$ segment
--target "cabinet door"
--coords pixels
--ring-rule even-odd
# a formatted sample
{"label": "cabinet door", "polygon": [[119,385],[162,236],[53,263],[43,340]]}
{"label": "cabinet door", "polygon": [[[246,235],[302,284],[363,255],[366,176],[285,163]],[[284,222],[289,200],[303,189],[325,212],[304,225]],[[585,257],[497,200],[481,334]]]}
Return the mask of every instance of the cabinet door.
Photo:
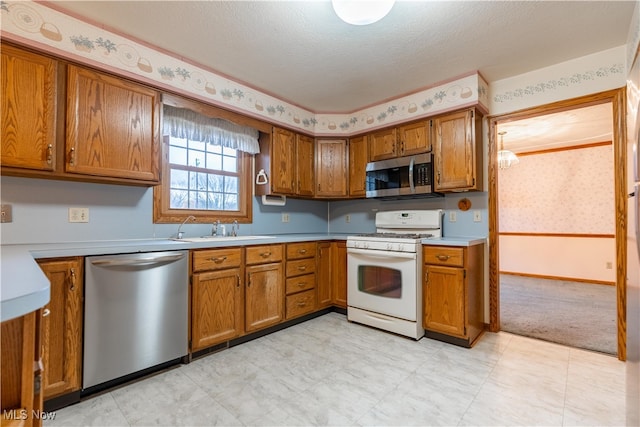
{"label": "cabinet door", "polygon": [[332,289],[332,300],[334,305],[344,308],[347,308],[347,260],[346,241],[332,242],[332,260],[331,267]]}
{"label": "cabinet door", "polygon": [[402,156],[414,155],[431,151],[430,130],[430,121],[423,121],[399,127],[398,129],[399,155]]}
{"label": "cabinet door", "polygon": [[83,301],[83,267],[82,258],[71,258],[73,259],[43,260],[38,263],[50,282],[50,300],[45,309],[49,314],[43,318],[42,332],[44,352],[43,356],[44,372],[43,385],[45,399],[74,391],[80,390],[81,385]]}
{"label": "cabinet door", "polygon": [[321,197],[347,197],[347,147],[346,140],[341,139],[339,140],[317,140],[316,145],[316,159],[317,163],[316,172],[317,181],[316,196]]}
{"label": "cabinet door", "polygon": [[68,102],[67,107],[66,172],[107,177],[146,181],[153,183],[159,182],[160,153],[159,148],[159,111],[160,105],[158,92],[150,88],[90,70],[69,65],[68,78]]}
{"label": "cabinet door", "polygon": [[243,292],[240,269],[229,269],[217,271],[195,274],[193,276],[192,303],[192,351],[200,350],[231,339],[241,335],[243,331]]}
{"label": "cabinet door", "polygon": [[365,197],[366,193],[366,166],[368,162],[368,157],[367,140],[365,136],[349,139],[349,196],[354,197]]}
{"label": "cabinet door", "polygon": [[424,329],[458,337],[465,337],[466,333],[465,326],[465,297],[466,299],[464,276],[464,269],[440,266],[426,265],[423,297]]}
{"label": "cabinet door", "polygon": [[317,246],[317,258],[316,281],[316,296],[318,309],[330,306],[332,303],[331,286],[332,288],[331,247],[331,242],[320,242]]}
{"label": "cabinet door", "polygon": [[39,329],[42,310],[38,310],[17,318],[2,322],[0,334],[0,355],[2,363],[0,365],[1,396],[0,403],[0,418],[2,426],[14,426],[29,427],[42,425],[42,419],[33,415],[40,413],[43,408],[41,394],[37,393],[35,383],[39,378],[39,353],[37,349],[41,346]]}
{"label": "cabinet door", "polygon": [[270,263],[272,264],[257,265],[246,268],[245,314],[245,327],[247,333],[280,323],[284,318],[283,313],[284,295],[283,272],[282,263]]}
{"label": "cabinet door", "polygon": [[52,171],[55,164],[56,100],[57,63],[52,59],[3,45],[1,53],[1,80],[2,84],[1,99],[1,147],[0,158],[2,166]]}
{"label": "cabinet door", "polygon": [[397,156],[396,148],[397,146],[396,128],[391,128],[375,132],[369,135],[369,143],[370,157],[371,161],[375,161],[393,158]]}
{"label": "cabinet door", "polygon": [[439,117],[433,120],[435,144],[435,191],[460,190],[473,189],[476,177],[476,155],[474,134],[473,113],[472,109]]}
{"label": "cabinet door", "polygon": [[297,183],[296,194],[303,196],[314,196],[314,168],[315,164],[314,153],[314,142],[313,138],[302,135],[297,135],[296,152],[296,171]]}
{"label": "cabinet door", "polygon": [[293,132],[283,129],[274,127],[272,132],[271,151],[271,178],[272,192],[280,194],[295,194],[295,173],[296,169],[295,149],[296,137]]}

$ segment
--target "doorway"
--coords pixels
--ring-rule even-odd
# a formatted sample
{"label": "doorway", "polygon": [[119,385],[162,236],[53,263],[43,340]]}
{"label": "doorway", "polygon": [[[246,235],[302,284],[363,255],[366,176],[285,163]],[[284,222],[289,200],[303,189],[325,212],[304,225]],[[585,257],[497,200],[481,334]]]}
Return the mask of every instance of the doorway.
{"label": "doorway", "polygon": [[578,108],[610,103],[613,115],[612,134],[614,171],[615,217],[615,286],[617,323],[617,355],[620,360],[625,360],[626,356],[625,344],[626,340],[625,320],[626,316],[626,291],[625,287],[626,265],[626,247],[622,236],[626,236],[626,207],[625,188],[626,170],[625,155],[626,147],[624,142],[625,128],[625,89],[614,90],[516,112],[499,116],[489,117],[489,231],[489,289],[490,331],[500,331],[500,251],[499,224],[498,171],[497,154],[499,146],[498,127],[515,121],[568,111]]}

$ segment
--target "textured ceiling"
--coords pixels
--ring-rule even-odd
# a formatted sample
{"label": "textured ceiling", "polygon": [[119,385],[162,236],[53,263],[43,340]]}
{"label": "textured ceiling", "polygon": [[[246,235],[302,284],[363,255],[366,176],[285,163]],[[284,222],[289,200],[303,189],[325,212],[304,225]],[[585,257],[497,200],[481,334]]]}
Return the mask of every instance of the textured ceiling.
{"label": "textured ceiling", "polygon": [[60,8],[208,67],[219,73],[317,113],[348,113],[477,70],[490,82],[625,44],[634,5],[633,1],[397,1],[387,18],[368,26],[354,26],[341,22],[333,12],[330,1],[50,1]]}

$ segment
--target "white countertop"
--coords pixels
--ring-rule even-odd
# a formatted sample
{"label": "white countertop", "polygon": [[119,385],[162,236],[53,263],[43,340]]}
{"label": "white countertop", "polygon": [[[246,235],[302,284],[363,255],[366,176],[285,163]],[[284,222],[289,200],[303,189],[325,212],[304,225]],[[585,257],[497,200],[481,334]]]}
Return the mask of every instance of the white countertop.
{"label": "white countertop", "polygon": [[[9,320],[39,309],[48,303],[50,298],[49,282],[35,260],[41,258],[46,258],[146,252],[236,246],[241,246],[308,241],[333,240],[346,240],[348,234],[337,234],[301,234],[277,235],[273,238],[198,242],[194,243],[163,239],[104,241],[70,242],[65,243],[43,244],[1,245],[0,262],[0,321]],[[469,246],[485,243],[486,239],[478,238],[450,237],[439,239],[425,239],[422,244],[452,246]]]}

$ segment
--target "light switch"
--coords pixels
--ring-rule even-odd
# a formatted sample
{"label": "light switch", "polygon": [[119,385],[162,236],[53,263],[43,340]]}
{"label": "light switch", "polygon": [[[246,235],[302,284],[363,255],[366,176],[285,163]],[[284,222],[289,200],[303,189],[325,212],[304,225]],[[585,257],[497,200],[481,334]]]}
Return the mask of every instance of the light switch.
{"label": "light switch", "polygon": [[457,220],[457,215],[456,211],[450,211],[449,214],[449,222],[456,222]]}
{"label": "light switch", "polygon": [[482,215],[481,211],[477,210],[476,209],[473,213],[473,218],[474,222],[481,222],[482,220]]}

